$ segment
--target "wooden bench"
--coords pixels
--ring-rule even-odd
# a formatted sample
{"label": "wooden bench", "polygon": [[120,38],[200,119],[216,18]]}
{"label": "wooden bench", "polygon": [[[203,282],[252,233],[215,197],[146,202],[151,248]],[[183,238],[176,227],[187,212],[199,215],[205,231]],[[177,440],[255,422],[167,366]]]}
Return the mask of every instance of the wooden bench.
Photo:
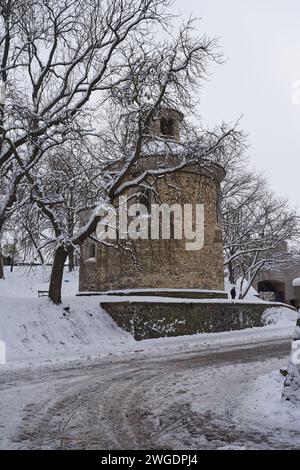
{"label": "wooden bench", "polygon": [[47,296],[48,298],[49,292],[49,291],[42,290],[38,290],[38,297],[45,297]]}

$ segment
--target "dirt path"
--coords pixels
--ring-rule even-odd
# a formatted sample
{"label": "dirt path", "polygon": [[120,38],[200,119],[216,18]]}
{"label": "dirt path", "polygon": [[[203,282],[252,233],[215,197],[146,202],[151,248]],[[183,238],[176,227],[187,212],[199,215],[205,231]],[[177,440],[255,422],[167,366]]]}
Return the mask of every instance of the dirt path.
{"label": "dirt path", "polygon": [[70,364],[66,366],[36,368],[2,373],[0,384],[0,448],[29,449],[39,448],[158,449],[168,448],[213,449],[228,445],[243,446],[250,448],[291,448],[291,441],[295,447],[300,447],[300,435],[288,436],[283,431],[265,428],[259,423],[249,425],[246,419],[236,415],[236,410],[251,383],[257,376],[277,369],[286,364],[291,344],[286,338],[247,346],[237,346],[222,350],[197,351],[154,357],[140,355]]}

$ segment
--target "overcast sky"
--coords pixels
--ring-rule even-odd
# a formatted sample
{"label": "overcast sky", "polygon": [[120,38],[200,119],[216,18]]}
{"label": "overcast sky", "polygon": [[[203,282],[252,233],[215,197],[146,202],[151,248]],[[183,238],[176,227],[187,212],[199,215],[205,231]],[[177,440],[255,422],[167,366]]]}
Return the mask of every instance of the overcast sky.
{"label": "overcast sky", "polygon": [[243,114],[242,126],[249,133],[250,155],[254,166],[268,176],[272,187],[278,194],[289,199],[293,207],[300,207],[300,105],[294,105],[291,98],[293,82],[300,79],[300,0],[175,0],[173,10],[186,18],[191,12],[202,18],[199,30],[211,36],[221,36],[220,41],[227,63],[213,67],[213,74],[202,90],[201,111],[204,121],[212,125],[223,120],[235,121]]}

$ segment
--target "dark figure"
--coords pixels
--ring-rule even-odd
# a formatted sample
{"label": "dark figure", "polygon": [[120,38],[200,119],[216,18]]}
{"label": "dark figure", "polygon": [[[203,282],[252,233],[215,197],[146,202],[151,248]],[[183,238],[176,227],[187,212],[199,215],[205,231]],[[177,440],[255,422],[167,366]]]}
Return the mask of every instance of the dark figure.
{"label": "dark figure", "polygon": [[236,291],[235,287],[233,287],[230,292],[231,294],[231,298],[234,299],[236,298]]}

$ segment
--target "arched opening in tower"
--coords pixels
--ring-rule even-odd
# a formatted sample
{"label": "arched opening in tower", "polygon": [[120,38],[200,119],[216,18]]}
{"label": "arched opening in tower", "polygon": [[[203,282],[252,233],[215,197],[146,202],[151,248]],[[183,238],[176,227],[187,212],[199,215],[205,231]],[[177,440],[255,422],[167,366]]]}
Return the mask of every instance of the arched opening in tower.
{"label": "arched opening in tower", "polygon": [[285,285],[283,282],[274,280],[266,280],[259,282],[257,286],[259,294],[261,294],[261,297],[265,299],[266,300],[273,300],[277,302],[285,302]]}
{"label": "arched opening in tower", "polygon": [[174,136],[175,132],[175,123],[173,118],[168,118],[162,117],[160,123],[161,134],[165,136]]}

